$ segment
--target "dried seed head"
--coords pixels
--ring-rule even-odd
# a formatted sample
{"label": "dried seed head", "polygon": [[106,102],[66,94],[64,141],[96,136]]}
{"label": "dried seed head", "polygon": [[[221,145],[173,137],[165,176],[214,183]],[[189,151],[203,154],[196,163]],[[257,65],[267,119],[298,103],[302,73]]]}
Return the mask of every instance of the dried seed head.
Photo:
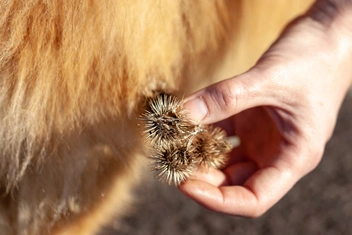
{"label": "dried seed head", "polygon": [[169,184],[173,184],[178,185],[182,182],[190,177],[194,171],[196,167],[190,155],[185,146],[168,145],[170,146],[160,148],[155,150],[154,154],[151,155],[153,160],[152,164],[154,165],[154,170],[158,172],[157,176],[161,181],[165,181]]}
{"label": "dried seed head", "polygon": [[154,170],[158,172],[157,176],[161,181],[165,181],[170,184],[178,185],[183,181],[191,177],[200,164],[207,167],[221,168],[224,167],[228,159],[227,155],[231,149],[231,145],[225,141],[226,134],[223,130],[217,127],[198,125],[192,125],[187,118],[185,111],[181,108],[181,103],[177,98],[165,94],[161,94],[150,100],[145,112],[142,116],[146,123],[146,132],[151,144],[152,152],[151,156]]}
{"label": "dried seed head", "polygon": [[181,107],[180,101],[176,97],[165,95],[167,94],[162,94],[149,101],[149,106],[143,117],[146,121],[146,132],[152,144],[169,143],[174,141],[189,131],[190,126],[187,121],[185,111]]}
{"label": "dried seed head", "polygon": [[204,131],[199,132],[192,140],[191,149],[190,151],[194,157],[193,157],[198,164],[203,165],[207,167],[221,168],[225,167],[228,161],[228,154],[231,150],[231,146],[225,139],[227,134],[221,128],[217,127],[208,126],[204,126]]}

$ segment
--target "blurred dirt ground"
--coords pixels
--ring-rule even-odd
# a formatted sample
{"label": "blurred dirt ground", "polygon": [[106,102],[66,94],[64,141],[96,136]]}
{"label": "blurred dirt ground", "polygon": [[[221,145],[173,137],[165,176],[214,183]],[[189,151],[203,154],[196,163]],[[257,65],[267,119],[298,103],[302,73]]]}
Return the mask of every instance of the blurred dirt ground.
{"label": "blurred dirt ground", "polygon": [[311,173],[298,182],[292,190],[278,203],[262,217],[255,219],[248,219],[224,215],[205,209],[185,197],[174,187],[168,186],[148,177],[137,191],[139,199],[135,205],[136,209],[133,214],[123,220],[121,231],[117,232],[112,229],[107,229],[103,234],[149,235],[208,234],[226,234],[247,235],[268,234],[273,235],[322,234],[337,235],[352,234],[352,93],[350,92],[344,101],[333,136],[327,145],[323,159],[318,167]]}

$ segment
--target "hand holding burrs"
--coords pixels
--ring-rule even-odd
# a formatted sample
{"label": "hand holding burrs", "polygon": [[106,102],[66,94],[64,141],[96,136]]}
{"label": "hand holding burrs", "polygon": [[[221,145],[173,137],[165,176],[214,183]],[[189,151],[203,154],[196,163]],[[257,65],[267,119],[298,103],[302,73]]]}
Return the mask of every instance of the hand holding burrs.
{"label": "hand holding burrs", "polygon": [[172,95],[161,94],[150,100],[145,112],[142,116],[146,128],[145,132],[151,148],[150,157],[152,160],[153,170],[157,171],[157,178],[162,181],[172,184],[178,185],[182,182],[191,177],[200,166],[208,168],[213,167],[219,169],[225,167],[228,161],[228,153],[231,151],[232,145],[226,141],[226,133],[221,128],[208,125],[195,125],[190,122],[185,111],[182,107],[181,101]]}

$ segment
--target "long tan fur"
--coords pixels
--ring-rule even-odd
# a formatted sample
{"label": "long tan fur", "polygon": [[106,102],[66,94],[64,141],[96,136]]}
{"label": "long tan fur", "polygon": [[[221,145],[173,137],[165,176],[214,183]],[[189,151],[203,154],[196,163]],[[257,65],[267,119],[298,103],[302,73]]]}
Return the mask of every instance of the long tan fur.
{"label": "long tan fur", "polygon": [[[53,233],[76,234],[94,234],[115,215],[121,215],[127,210],[131,187],[137,183],[142,168],[145,164],[143,143],[138,126],[137,117],[146,97],[157,91],[177,92],[181,95],[200,87],[243,71],[254,63],[260,52],[264,50],[287,21],[308,6],[308,2],[303,0],[292,3],[285,1],[210,1],[167,0],[161,1],[70,0],[66,1],[46,0],[0,0],[0,187],[2,194],[0,205],[0,231],[9,234],[46,234]],[[249,35],[261,35],[261,41]]]}

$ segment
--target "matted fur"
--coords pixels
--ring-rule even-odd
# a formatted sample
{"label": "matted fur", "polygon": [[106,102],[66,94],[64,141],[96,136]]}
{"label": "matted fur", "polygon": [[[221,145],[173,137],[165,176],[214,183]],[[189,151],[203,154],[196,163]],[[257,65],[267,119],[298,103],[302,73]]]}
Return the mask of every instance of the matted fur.
{"label": "matted fur", "polygon": [[[143,146],[136,119],[139,107],[156,89],[174,93],[181,85],[184,91],[190,91],[203,77],[208,76],[207,83],[214,80],[215,74],[225,74],[218,71],[218,65],[226,58],[233,58],[225,52],[244,44],[237,32],[242,32],[247,24],[257,18],[244,21],[239,20],[256,5],[266,5],[266,1],[213,1],[165,0],[161,1],[143,0],[122,1],[108,0],[67,1],[47,0],[0,0],[0,158],[0,185],[3,195],[0,204],[0,231],[9,234],[44,234],[53,232],[71,234],[93,234],[115,214],[123,214],[126,209],[126,203],[130,198],[130,189],[138,180],[141,167],[144,163]],[[282,10],[288,12],[289,4],[279,1],[280,5],[287,5]],[[246,63],[238,68],[248,67],[251,63]],[[248,58],[256,58],[249,53]]]}

